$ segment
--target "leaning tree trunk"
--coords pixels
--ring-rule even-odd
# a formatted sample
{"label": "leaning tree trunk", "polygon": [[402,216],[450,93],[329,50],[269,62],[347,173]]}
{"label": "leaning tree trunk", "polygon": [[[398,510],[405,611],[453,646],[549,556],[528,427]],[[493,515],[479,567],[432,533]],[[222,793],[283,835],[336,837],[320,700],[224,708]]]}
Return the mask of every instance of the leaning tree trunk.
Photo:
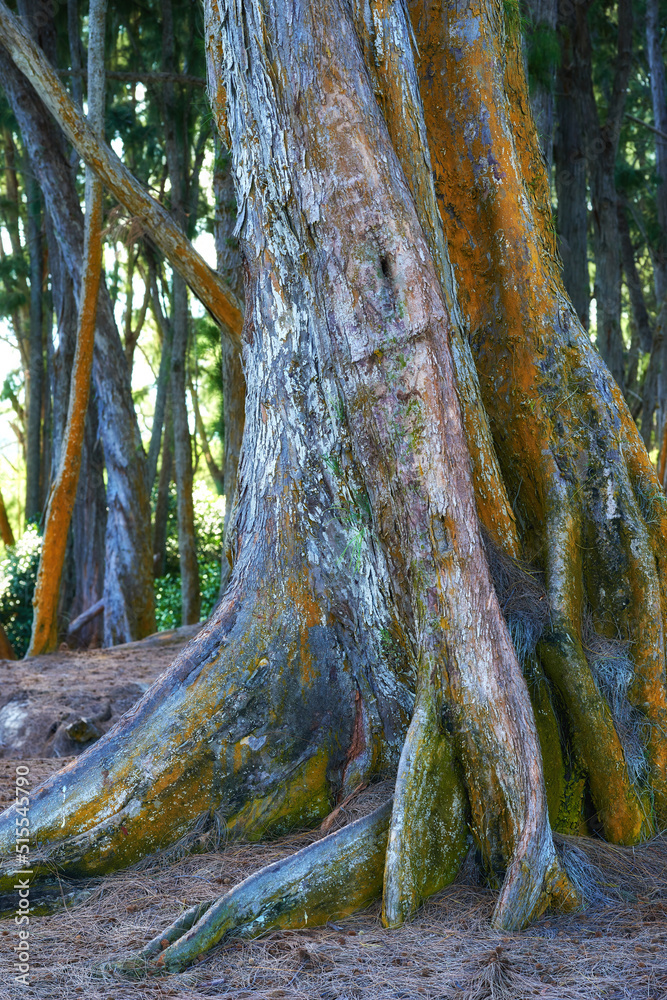
{"label": "leaning tree trunk", "polygon": [[43,293],[43,259],[41,202],[39,188],[32,176],[27,183],[28,221],[28,240],[30,263],[30,319],[27,441],[26,484],[26,498],[25,515],[26,523],[39,520],[42,513],[41,453],[42,447],[41,435],[44,370],[42,303]]}
{"label": "leaning tree trunk", "polygon": [[[384,866],[384,914],[390,924],[409,915],[422,897],[453,877],[465,849],[466,813],[489,871],[504,880],[494,919],[500,927],[519,927],[551,902],[571,903],[574,896],[559,868],[550,833],[538,738],[527,689],[490,579],[476,514],[475,464],[471,469],[455,386],[451,343],[461,355],[461,339],[451,325],[446,254],[435,218],[429,239],[439,255],[435,263],[418,215],[433,201],[429,170],[418,175],[417,208],[395,148],[401,113],[416,114],[416,135],[424,134],[408,25],[401,3],[376,9],[386,62],[369,64],[375,45],[359,12],[338,0],[294,2],[289,22],[257,0],[240,7],[207,2],[207,40],[213,105],[221,125],[225,90],[248,276],[243,358],[249,384],[233,533],[234,570],[223,600],[201,634],[110,733],[36,792],[30,805],[36,846],[32,866],[44,876],[53,862],[72,875],[115,869],[183,835],[203,815],[235,834],[258,836],[322,817],[332,800],[377,773],[399,769],[395,804],[359,831],[360,864],[345,864],[347,833],[327,861],[325,889],[348,900],[379,888]],[[159,961],[174,969],[219,938],[230,923],[223,906],[178,922]],[[310,910],[302,868],[293,904],[273,916],[284,924]],[[0,825],[3,844],[13,843],[13,810]],[[406,131],[400,156],[411,157],[413,135]],[[403,105],[379,107],[390,94],[404,96]],[[314,910],[318,921],[328,916],[320,897]],[[388,827],[387,865],[381,838]]]}

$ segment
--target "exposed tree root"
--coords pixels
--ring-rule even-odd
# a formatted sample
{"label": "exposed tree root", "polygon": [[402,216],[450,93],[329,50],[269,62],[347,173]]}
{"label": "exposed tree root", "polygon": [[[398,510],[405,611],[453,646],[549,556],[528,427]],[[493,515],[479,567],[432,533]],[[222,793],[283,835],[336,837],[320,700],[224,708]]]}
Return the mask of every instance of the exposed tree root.
{"label": "exposed tree root", "polygon": [[384,874],[382,919],[385,926],[397,926],[412,916],[423,900],[453,880],[457,873],[467,849],[467,799],[450,735],[442,731],[437,710],[438,700],[427,678],[423,678],[418,690],[417,699],[399,763]]}
{"label": "exposed tree root", "polygon": [[259,870],[216,901],[203,903],[188,910],[162,934],[151,941],[139,954],[105,966],[105,970],[138,974],[156,971],[179,972],[228,935],[253,937],[273,929],[315,926],[351,913],[374,901],[381,891],[388,830],[392,806],[390,799],[372,813],[281,861]]}

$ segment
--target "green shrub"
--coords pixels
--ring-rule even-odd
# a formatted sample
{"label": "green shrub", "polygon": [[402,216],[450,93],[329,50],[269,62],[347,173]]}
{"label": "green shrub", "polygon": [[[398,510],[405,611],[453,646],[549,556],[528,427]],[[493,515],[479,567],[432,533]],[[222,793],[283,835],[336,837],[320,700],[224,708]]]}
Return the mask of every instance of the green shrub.
{"label": "green shrub", "polygon": [[30,525],[13,547],[7,549],[7,555],[0,565],[0,621],[18,657],[22,657],[27,650],[31,633],[33,613],[32,602],[40,554],[42,538],[36,526]]}
{"label": "green shrub", "polygon": [[[171,572],[155,580],[156,626],[159,631],[178,627],[181,623],[181,594],[180,575],[176,572]],[[221,565],[219,561],[199,562],[201,601],[201,619],[206,619],[212,611],[218,599],[220,583]]]}

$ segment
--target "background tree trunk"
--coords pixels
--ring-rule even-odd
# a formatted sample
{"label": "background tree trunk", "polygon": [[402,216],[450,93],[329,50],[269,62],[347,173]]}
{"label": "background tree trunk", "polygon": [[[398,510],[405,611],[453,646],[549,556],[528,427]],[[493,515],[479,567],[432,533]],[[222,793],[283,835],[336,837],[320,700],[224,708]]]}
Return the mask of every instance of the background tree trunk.
{"label": "background tree trunk", "polygon": [[[175,271],[172,278],[171,352],[170,385],[174,448],[174,470],[177,489],[179,554],[181,583],[181,618],[183,625],[199,622],[200,608],[199,573],[197,558],[192,491],[193,483],[192,452],[187,409],[186,384],[186,371],[189,335],[188,289],[185,280]],[[163,91],[166,153],[171,189],[171,208],[175,221],[185,233],[186,223],[186,207],[187,167],[185,160],[186,138],[176,124],[182,116],[177,116],[173,82],[164,82]],[[173,19],[171,0],[164,0],[162,7],[162,66],[165,73],[176,70]]]}
{"label": "background tree trunk", "polygon": [[659,181],[656,192],[656,204],[661,235],[654,262],[656,295],[659,305],[667,294],[667,88],[665,76],[665,67],[661,44],[661,26],[659,0],[646,0],[646,40],[654,124],[659,131],[655,133],[655,171]]}
{"label": "background tree trunk", "polygon": [[618,0],[618,39],[612,86],[603,125],[593,89],[590,31],[587,18],[588,5],[577,5],[575,11],[575,54],[576,78],[581,95],[582,131],[585,141],[588,174],[592,207],[592,225],[595,262],[595,283],[597,348],[619,386],[624,388],[624,348],[621,330],[621,261],[615,176],[616,159],[627,88],[632,62],[632,43],[633,21],[631,0]]}
{"label": "background tree trunk", "polygon": [[563,264],[563,283],[585,330],[589,327],[590,285],[588,269],[587,234],[588,217],[587,206],[586,163],[580,102],[576,84],[578,77],[576,70],[574,48],[576,39],[577,19],[575,7],[570,0],[561,0],[559,7],[559,22],[561,49],[561,58],[558,70],[556,105],[557,128],[554,149],[556,191],[557,195],[557,226],[559,237],[559,248]]}
{"label": "background tree trunk", "polygon": [[44,370],[42,296],[43,270],[43,258],[41,232],[41,201],[39,187],[32,176],[28,183],[28,240],[30,259],[30,318],[28,406],[26,482],[26,504],[25,511],[26,523],[39,520],[42,513],[42,485],[41,481],[42,461],[41,451],[42,447],[41,429],[42,425]]}
{"label": "background tree trunk", "polygon": [[[150,510],[143,451],[132,398],[127,367],[108,295],[103,285],[98,303],[93,375],[100,413],[100,429],[107,472],[107,535],[105,565],[105,645],[137,639],[155,630],[150,537]],[[83,246],[83,220],[69,163],[65,155],[61,135],[37,97],[2,49],[0,55],[6,92],[16,115],[57,235],[58,244],[74,287],[80,287]]]}

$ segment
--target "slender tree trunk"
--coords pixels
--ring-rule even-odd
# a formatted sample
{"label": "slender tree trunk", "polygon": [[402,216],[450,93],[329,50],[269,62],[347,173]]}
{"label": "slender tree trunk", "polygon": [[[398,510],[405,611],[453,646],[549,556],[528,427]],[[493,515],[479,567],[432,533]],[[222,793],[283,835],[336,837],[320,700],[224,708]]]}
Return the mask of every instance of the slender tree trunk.
{"label": "slender tree trunk", "polygon": [[42,296],[43,262],[41,231],[41,209],[39,188],[34,178],[30,178],[28,185],[28,240],[30,260],[30,353],[28,395],[27,455],[26,476],[26,522],[39,520],[42,512],[41,455],[41,429],[43,402],[43,389],[44,377]]}
{"label": "slender tree trunk", "polygon": [[646,36],[654,125],[658,131],[655,135],[655,171],[659,181],[656,192],[656,201],[658,220],[661,232],[657,251],[654,256],[654,266],[656,293],[657,300],[660,304],[667,294],[667,90],[664,61],[661,44],[661,25],[659,0],[647,0],[646,9]]}
{"label": "slender tree trunk", "polygon": [[528,65],[532,72],[530,103],[548,175],[550,179],[553,159],[554,119],[554,97],[558,59],[558,41],[556,31],[558,11],[558,0],[524,0],[521,8],[527,11],[529,23],[526,32],[526,41],[528,52]]}
{"label": "slender tree trunk", "polygon": [[[103,475],[103,451],[99,434],[99,422],[97,398],[93,390],[89,403],[85,429],[84,443],[78,489],[72,517],[72,557],[74,565],[74,596],[67,613],[70,623],[89,609],[104,601],[106,515],[106,498]],[[104,616],[103,611],[75,631],[74,640],[79,647],[88,648],[102,646],[104,641]]]}
{"label": "slender tree trunk", "polygon": [[[223,397],[223,431],[224,435],[223,480],[225,500],[225,542],[221,573],[221,595],[227,586],[231,570],[232,546],[228,542],[228,531],[236,490],[238,467],[245,417],[245,380],[239,350],[228,337],[223,337],[221,361]],[[233,178],[231,171],[231,154],[225,152],[219,136],[216,140],[216,160],[213,179],[216,208],[215,236],[217,269],[239,298],[243,301],[243,280],[238,241],[234,234],[237,217]]]}
{"label": "slender tree trunk", "polygon": [[[44,534],[33,600],[34,613],[31,638],[27,656],[35,656],[55,649],[58,637],[58,602],[68,534],[78,487],[93,360],[96,319],[102,264],[102,184],[91,170],[87,168],[85,202],[86,206],[82,284],[79,295],[79,318],[75,353],[72,369],[67,419],[59,468],[49,496]],[[99,132],[103,132],[105,97],[104,53],[106,9],[106,0],[91,0],[89,16],[88,79],[88,113],[92,127]]]}
{"label": "slender tree trunk", "polygon": [[[179,559],[180,563],[182,624],[191,624],[199,621],[200,609],[199,569],[197,559],[192,490],[193,484],[192,449],[187,408],[186,385],[186,371],[190,325],[187,284],[180,274],[173,272],[171,325],[172,331],[170,385],[174,448],[174,468],[177,491]],[[175,99],[174,84],[165,81],[163,90],[166,155],[170,181],[172,213],[177,224],[184,232],[186,223],[185,207],[186,203],[187,171],[185,156],[186,138],[179,127],[180,118]],[[171,0],[164,0],[162,7],[163,28],[162,33],[162,65],[165,72],[175,72],[175,48],[172,7]]]}
{"label": "slender tree trunk", "polygon": [[14,534],[9,521],[3,496],[0,490],[0,537],[5,546],[13,546],[15,542]]}
{"label": "slender tree trunk", "polygon": [[580,101],[578,93],[574,49],[576,26],[576,12],[571,0],[561,0],[559,7],[559,20],[561,57],[557,80],[556,110],[557,128],[554,152],[557,201],[557,224],[560,254],[563,262],[563,283],[584,328],[589,329],[590,286],[588,268],[588,227],[586,163]]}
{"label": "slender tree trunk", "polygon": [[627,87],[631,69],[633,20],[631,0],[619,0],[617,51],[610,97],[604,124],[601,123],[593,88],[592,69],[592,54],[586,4],[575,7],[576,80],[581,96],[582,123],[592,206],[592,224],[595,261],[595,283],[597,348],[619,386],[624,386],[624,349],[620,323],[621,313],[621,261],[615,177],[615,166]]}
{"label": "slender tree trunk", "polygon": [[151,305],[161,342],[161,354],[150,444],[147,459],[147,480],[149,493],[152,489],[156,476],[165,419],[165,414],[169,392],[172,333],[170,323],[163,313],[158,293],[156,270],[153,262],[149,261],[149,286],[151,294]]}
{"label": "slender tree trunk", "polygon": [[173,472],[173,425],[171,417],[171,407],[168,401],[165,414],[162,456],[155,509],[153,533],[153,571],[156,578],[164,575],[166,571],[166,549],[168,518],[169,490]]}
{"label": "slender tree trunk", "polygon": [[218,465],[211,451],[206,429],[201,412],[197,390],[190,376],[188,382],[193,409],[195,416],[196,427],[199,438],[201,449],[210,475],[218,494],[224,495],[224,476],[223,471]]}

